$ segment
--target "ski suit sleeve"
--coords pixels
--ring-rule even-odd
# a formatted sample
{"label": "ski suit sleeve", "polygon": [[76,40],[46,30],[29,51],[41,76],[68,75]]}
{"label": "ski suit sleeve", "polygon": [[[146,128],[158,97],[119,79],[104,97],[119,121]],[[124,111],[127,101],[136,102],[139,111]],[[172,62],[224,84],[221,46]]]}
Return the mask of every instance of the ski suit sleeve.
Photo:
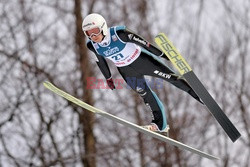
{"label": "ski suit sleeve", "polygon": [[109,67],[104,57],[100,56],[95,50],[91,42],[89,41],[87,44],[88,49],[89,49],[93,52],[94,52],[98,60],[99,61],[96,61],[97,64],[100,70],[106,79],[110,79],[112,77],[111,74]]}
{"label": "ski suit sleeve", "polygon": [[117,32],[117,33],[120,39],[125,42],[129,42],[134,43],[150,52],[151,53],[157,56],[162,57],[168,60],[169,60],[165,54],[159,49],[137,34],[133,32],[125,27],[118,29]]}

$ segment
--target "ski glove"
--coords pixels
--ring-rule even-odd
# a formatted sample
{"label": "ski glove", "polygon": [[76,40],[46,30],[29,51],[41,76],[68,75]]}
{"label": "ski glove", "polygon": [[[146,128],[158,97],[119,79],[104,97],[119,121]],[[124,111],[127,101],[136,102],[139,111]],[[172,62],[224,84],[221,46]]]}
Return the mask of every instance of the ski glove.
{"label": "ski glove", "polygon": [[111,90],[115,89],[115,86],[112,78],[108,78],[110,79],[106,79],[108,85],[110,89],[113,89]]}

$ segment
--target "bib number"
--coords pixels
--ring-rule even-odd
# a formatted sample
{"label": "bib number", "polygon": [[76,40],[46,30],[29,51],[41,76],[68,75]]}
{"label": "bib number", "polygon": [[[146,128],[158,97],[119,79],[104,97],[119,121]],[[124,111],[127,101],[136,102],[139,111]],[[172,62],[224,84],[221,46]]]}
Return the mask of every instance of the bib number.
{"label": "bib number", "polygon": [[124,57],[122,54],[118,54],[116,55],[111,57],[113,60],[118,61]]}

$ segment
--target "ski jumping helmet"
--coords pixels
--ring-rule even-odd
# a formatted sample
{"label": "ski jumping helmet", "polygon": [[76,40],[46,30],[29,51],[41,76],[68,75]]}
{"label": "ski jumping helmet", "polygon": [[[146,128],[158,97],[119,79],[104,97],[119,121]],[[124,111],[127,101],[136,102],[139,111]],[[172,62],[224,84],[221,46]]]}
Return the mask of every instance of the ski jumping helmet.
{"label": "ski jumping helmet", "polygon": [[88,15],[84,18],[84,19],[82,23],[82,29],[86,36],[89,36],[86,33],[86,31],[90,30],[94,28],[99,28],[100,30],[103,34],[105,37],[107,34],[108,29],[105,19],[99,14],[93,13]]}

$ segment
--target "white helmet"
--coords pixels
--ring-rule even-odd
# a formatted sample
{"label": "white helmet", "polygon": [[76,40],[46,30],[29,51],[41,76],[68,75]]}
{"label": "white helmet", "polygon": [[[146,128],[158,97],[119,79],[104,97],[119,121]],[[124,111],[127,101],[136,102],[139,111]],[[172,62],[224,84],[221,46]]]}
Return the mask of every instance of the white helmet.
{"label": "white helmet", "polygon": [[105,20],[101,15],[94,13],[87,15],[84,19],[82,23],[82,29],[87,37],[86,32],[87,31],[97,27],[102,31],[104,36],[108,35],[107,34],[108,28]]}

